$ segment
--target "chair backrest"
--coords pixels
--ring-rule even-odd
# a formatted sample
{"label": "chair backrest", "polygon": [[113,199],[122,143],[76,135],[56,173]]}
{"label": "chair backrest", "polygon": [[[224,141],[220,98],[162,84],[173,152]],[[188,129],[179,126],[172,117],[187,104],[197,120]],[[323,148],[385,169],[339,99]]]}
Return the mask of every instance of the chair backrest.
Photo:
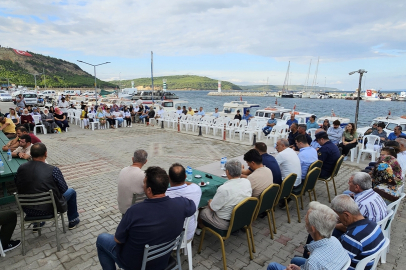
{"label": "chair backrest", "polygon": [[[373,135],[365,135],[362,140],[362,149],[374,150],[374,145],[378,143],[380,139],[379,136]],[[365,141],[365,140],[367,140],[366,144]]]}
{"label": "chair backrest", "polygon": [[183,230],[180,235],[173,240],[168,242],[152,246],[146,245],[145,244],[141,270],[145,270],[147,262],[156,259],[165,255],[169,253],[174,249],[175,249],[179,250],[185,233]]}
{"label": "chair backrest", "polygon": [[93,113],[89,113],[87,114],[89,119],[91,119],[95,118],[95,114]]}
{"label": "chair backrest", "polygon": [[272,184],[264,190],[261,194],[259,200],[259,205],[257,209],[258,209],[256,215],[257,216],[261,213],[273,208],[275,204],[279,192],[280,186],[279,184]]}
{"label": "chair backrest", "polygon": [[373,254],[363,259],[357,263],[355,270],[364,270],[366,266],[370,261],[374,260],[374,263],[370,270],[372,270],[376,269],[378,261],[379,261],[381,255],[389,245],[390,241],[389,239],[385,237],[385,241],[381,248],[378,250]]}
{"label": "chair backrest", "polygon": [[35,125],[36,124],[40,124],[41,123],[40,119],[41,121],[41,116],[39,115],[34,115],[32,116],[34,120]]}
{"label": "chair backrest", "polygon": [[[391,222],[393,215],[394,211],[393,210],[389,210],[386,216],[386,217],[379,221],[375,223],[381,227],[382,233],[383,231],[384,233],[388,227],[388,222]],[[383,234],[386,235],[385,233]]]}
{"label": "chair backrest", "polygon": [[297,178],[297,174],[293,173],[292,173],[285,177],[285,178],[282,182],[278,198],[278,201],[283,198],[288,197],[291,193],[294,186],[294,184]]}
{"label": "chair backrest", "polygon": [[316,183],[321,171],[321,169],[316,167],[311,170],[308,171],[306,177],[304,181],[303,187],[301,193],[302,196],[304,192],[311,191],[313,190],[316,184]]}
{"label": "chair backrest", "polygon": [[139,194],[133,193],[132,204],[132,205],[135,204],[139,203],[143,201],[147,198],[145,194]]}
{"label": "chair backrest", "polygon": [[54,216],[58,215],[57,214],[57,209],[54,198],[53,192],[54,191],[50,190],[47,192],[32,194],[22,194],[14,193],[15,198],[19,209],[21,214],[23,214],[23,206],[34,206],[46,204],[52,204],[54,212]]}
{"label": "chair backrest", "polygon": [[320,168],[321,170],[323,163],[323,161],[319,160],[317,160],[311,164],[308,169],[308,171],[310,171],[314,168]]}
{"label": "chair backrest", "polygon": [[306,133],[310,133],[310,135],[313,141],[314,139],[315,141],[315,134],[317,130],[316,128],[311,128],[307,130]]}
{"label": "chair backrest", "polygon": [[333,171],[332,173],[332,177],[335,177],[337,175],[342,164],[344,159],[344,156],[340,156],[340,157],[337,161]]}
{"label": "chair backrest", "polygon": [[397,200],[393,202],[388,205],[387,206],[387,211],[393,210],[394,214],[394,218],[395,217],[399,207],[402,200],[406,195],[405,193],[401,193],[401,194],[398,200]]}
{"label": "chair backrest", "polygon": [[182,247],[184,247],[186,246],[189,239],[187,239],[187,237],[189,230],[188,231],[189,227],[190,220],[194,219],[195,221],[195,226],[193,230],[195,231],[197,227],[198,221],[197,223],[199,212],[198,208],[197,211],[191,216],[185,219],[184,225],[183,227],[185,232],[185,236],[182,241]]}
{"label": "chair backrest", "polygon": [[235,206],[232,212],[229,229],[228,230],[226,238],[228,238],[231,233],[251,224],[254,218],[258,204],[258,199],[254,197],[248,197]]}

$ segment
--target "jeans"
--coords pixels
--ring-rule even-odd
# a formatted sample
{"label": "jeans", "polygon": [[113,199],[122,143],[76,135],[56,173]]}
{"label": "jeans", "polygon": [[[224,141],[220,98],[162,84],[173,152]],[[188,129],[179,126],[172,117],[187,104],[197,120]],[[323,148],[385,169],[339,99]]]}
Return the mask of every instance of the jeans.
{"label": "jeans", "polygon": [[101,233],[97,238],[96,244],[98,255],[99,260],[103,270],[116,270],[116,262],[120,269],[124,267],[118,262],[116,250],[116,246],[117,244],[114,239],[114,235],[109,234],[105,233]]}
{"label": "jeans", "polygon": [[[284,266],[278,263],[273,262],[268,265],[267,270],[285,270],[286,268],[286,266]],[[291,260],[291,264],[296,264],[294,265],[300,266],[304,265],[306,263],[306,259],[302,257],[295,257]]]}
{"label": "jeans", "polygon": [[70,222],[79,217],[79,215],[77,211],[77,205],[76,192],[74,189],[70,188],[68,188],[68,189],[63,195],[64,197],[67,202],[67,209],[68,207],[67,213],[68,219]]}
{"label": "jeans", "polygon": [[60,127],[62,131],[66,131],[66,127],[69,127],[68,121],[66,120],[62,121],[56,120],[55,123]]}
{"label": "jeans", "polygon": [[269,135],[272,129],[272,127],[271,126],[267,126],[263,128],[262,131],[264,132],[265,136]]}

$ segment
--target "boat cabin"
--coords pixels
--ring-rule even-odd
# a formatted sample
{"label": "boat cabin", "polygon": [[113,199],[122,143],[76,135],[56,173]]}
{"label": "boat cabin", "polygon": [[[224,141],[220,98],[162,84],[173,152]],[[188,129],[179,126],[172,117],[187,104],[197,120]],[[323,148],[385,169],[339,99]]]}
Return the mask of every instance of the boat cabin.
{"label": "boat cabin", "polygon": [[257,110],[255,114],[255,118],[264,118],[269,119],[271,118],[271,114],[274,113],[276,119],[282,119],[282,118],[285,112],[286,113],[291,112],[291,110],[280,106],[271,106],[273,107],[268,107],[264,109]]}
{"label": "boat cabin", "polygon": [[247,109],[251,111],[252,108],[260,107],[259,106],[258,104],[250,104],[246,102],[248,101],[230,101],[232,102],[227,102],[223,104],[223,110],[220,114],[220,115],[225,116],[235,115],[238,109],[239,111],[240,109],[240,114],[242,115],[246,113]]}

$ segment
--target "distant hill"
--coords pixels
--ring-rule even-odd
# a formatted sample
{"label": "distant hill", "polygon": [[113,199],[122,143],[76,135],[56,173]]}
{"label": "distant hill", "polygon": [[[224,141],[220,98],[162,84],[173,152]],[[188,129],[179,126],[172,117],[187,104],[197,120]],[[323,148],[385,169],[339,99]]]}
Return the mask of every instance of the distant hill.
{"label": "distant hill", "polygon": [[[240,86],[242,90],[267,91],[281,91],[283,87],[283,85],[247,85],[245,86]],[[314,87],[308,86],[306,91],[313,91],[318,92],[322,90],[326,92],[331,92],[340,91],[340,90],[336,88],[324,87],[317,87],[319,86]],[[305,86],[303,85],[289,85],[289,91],[304,91]]]}
{"label": "distant hill", "polygon": [[[154,90],[162,90],[163,86],[163,79],[166,79],[167,89],[168,91],[173,90],[214,90],[218,88],[218,80],[212,79],[211,78],[193,75],[177,75],[175,76],[170,76],[154,77]],[[138,88],[138,90],[151,90],[151,78],[139,78],[137,79],[128,80],[116,81],[112,81],[110,82],[116,85],[121,85],[121,88],[126,88],[131,87],[131,82],[134,81],[134,86]],[[239,86],[232,83],[226,81],[222,81],[221,84],[223,90],[242,90]]]}
{"label": "distant hill", "polygon": [[[34,76],[28,73],[37,74],[45,71],[45,81],[47,88],[69,88],[94,87],[94,76],[84,71],[76,64],[64,60],[38,54],[31,52],[27,52],[32,55],[32,57],[21,55],[19,55],[10,48],[0,48],[0,84],[7,84],[7,78],[9,78],[9,83],[29,87],[34,87],[35,85]],[[97,86],[104,88],[113,88],[116,86],[108,82],[97,80]],[[37,86],[44,88],[44,75],[37,75]]]}

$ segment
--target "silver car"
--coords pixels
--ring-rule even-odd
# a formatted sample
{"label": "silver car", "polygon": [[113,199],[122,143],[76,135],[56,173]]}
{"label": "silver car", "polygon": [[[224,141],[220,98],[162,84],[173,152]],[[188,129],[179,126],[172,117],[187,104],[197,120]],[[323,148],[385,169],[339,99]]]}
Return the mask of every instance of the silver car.
{"label": "silver car", "polygon": [[8,102],[12,101],[12,97],[7,93],[0,93],[0,101],[4,102]]}

